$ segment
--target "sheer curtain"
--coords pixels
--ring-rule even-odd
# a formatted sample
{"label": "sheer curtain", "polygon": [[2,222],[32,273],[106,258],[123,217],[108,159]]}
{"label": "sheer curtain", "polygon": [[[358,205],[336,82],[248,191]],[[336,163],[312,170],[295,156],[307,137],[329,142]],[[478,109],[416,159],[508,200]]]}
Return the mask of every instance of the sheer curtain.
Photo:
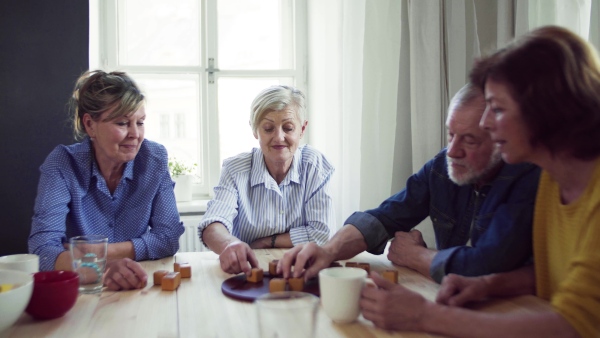
{"label": "sheer curtain", "polygon": [[[463,0],[441,1],[383,0],[374,1],[308,0],[308,65],[309,142],[326,154],[336,167],[332,188],[337,220],[334,232],[352,212],[376,207],[386,198],[403,188],[408,177],[445,146],[445,119],[448,101],[465,82],[474,58],[502,46],[513,38],[536,26],[551,23],[565,25],[593,41],[598,41],[598,0]],[[421,227],[429,246],[434,243],[431,228],[427,220]]]}

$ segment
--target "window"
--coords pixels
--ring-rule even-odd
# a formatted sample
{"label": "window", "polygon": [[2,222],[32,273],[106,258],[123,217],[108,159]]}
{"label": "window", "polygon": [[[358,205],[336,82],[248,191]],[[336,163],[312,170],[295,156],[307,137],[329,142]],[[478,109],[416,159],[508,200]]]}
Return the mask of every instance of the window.
{"label": "window", "polygon": [[170,156],[197,165],[196,195],[207,195],[218,182],[222,160],[258,145],[249,126],[249,108],[252,100],[261,89],[274,84],[293,85],[306,91],[305,71],[306,53],[306,0],[181,0],[170,2],[162,0],[110,0],[97,2],[99,14],[97,42],[90,41],[91,45],[97,44],[99,56],[95,56],[91,47],[90,59],[97,57],[101,69],[125,71],[135,79],[147,96],[146,138],[156,141],[166,146]]}

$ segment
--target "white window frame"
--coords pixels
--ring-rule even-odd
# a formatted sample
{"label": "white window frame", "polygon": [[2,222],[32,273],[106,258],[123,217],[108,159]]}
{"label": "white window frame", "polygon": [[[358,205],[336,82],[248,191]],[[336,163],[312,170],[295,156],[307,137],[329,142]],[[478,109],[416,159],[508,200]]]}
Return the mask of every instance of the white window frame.
{"label": "white window frame", "polygon": [[119,65],[117,45],[118,37],[117,0],[90,0],[90,38],[99,42],[90,41],[90,65],[93,69],[96,65],[105,71],[119,70],[129,73],[135,78],[135,74],[177,74],[186,73],[199,75],[200,83],[199,104],[200,110],[199,128],[202,145],[199,156],[201,163],[199,169],[204,180],[202,184],[194,184],[194,199],[205,199],[213,196],[213,189],[218,183],[221,168],[219,146],[217,97],[217,84],[220,77],[293,77],[295,86],[307,93],[307,61],[308,57],[307,48],[307,0],[292,0],[294,13],[294,69],[272,70],[220,70],[214,73],[214,83],[209,84],[206,70],[210,58],[214,59],[214,68],[219,69],[218,57],[217,24],[217,0],[199,0],[199,16],[205,30],[200,32],[201,46],[200,50],[201,66],[137,66]]}

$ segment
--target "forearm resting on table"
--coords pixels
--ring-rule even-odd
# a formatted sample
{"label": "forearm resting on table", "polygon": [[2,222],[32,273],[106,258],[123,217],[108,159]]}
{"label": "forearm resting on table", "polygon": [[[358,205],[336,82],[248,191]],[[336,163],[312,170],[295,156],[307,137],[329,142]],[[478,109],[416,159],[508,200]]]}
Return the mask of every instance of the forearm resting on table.
{"label": "forearm resting on table", "polygon": [[[133,244],[130,240],[125,242],[114,243],[108,244],[107,251],[107,260],[113,260],[125,258],[129,258],[135,261],[135,252]],[[54,270],[72,270],[72,260],[69,249],[59,254],[56,260]]]}
{"label": "forearm resting on table", "polygon": [[513,271],[488,275],[483,277],[488,285],[488,295],[494,297],[504,297],[531,294],[535,294],[535,280],[534,265],[528,265]]}
{"label": "forearm resting on table", "polygon": [[472,310],[429,303],[426,316],[422,318],[421,327],[423,331],[456,337],[578,337],[577,333],[565,319],[557,313],[549,309],[545,312],[537,313],[527,313],[509,314],[480,312]]}
{"label": "forearm resting on table", "polygon": [[125,241],[127,242],[112,243],[108,244],[108,248],[107,255],[108,260],[120,259],[125,258],[129,258],[135,261],[135,250],[132,241]]}
{"label": "forearm resting on table", "polygon": [[202,240],[206,245],[209,249],[218,254],[221,254],[226,247],[231,243],[238,240],[240,240],[230,234],[226,227],[221,223],[215,222],[208,225],[202,232]]}
{"label": "forearm resting on table", "polygon": [[274,247],[275,248],[289,248],[293,247],[293,243],[291,242],[291,238],[289,232],[283,233],[274,235],[276,240],[273,243],[273,235],[257,239],[249,245],[253,249],[266,249]]}
{"label": "forearm resting on table", "polygon": [[408,267],[414,270],[427,277],[430,277],[430,270],[431,264],[434,258],[438,251],[430,249],[423,247],[418,247],[414,250],[416,251],[414,258],[414,260]]}
{"label": "forearm resting on table", "polygon": [[346,224],[341,230],[336,233],[330,241],[323,245],[323,249],[331,253],[335,258],[335,260],[342,260],[349,259],[366,250],[367,250],[367,244],[363,235],[353,224]]}

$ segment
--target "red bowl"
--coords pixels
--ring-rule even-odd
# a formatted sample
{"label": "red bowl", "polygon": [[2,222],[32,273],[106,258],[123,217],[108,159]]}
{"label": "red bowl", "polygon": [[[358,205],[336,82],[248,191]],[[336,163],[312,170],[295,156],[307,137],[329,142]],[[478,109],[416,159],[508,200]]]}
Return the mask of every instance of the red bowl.
{"label": "red bowl", "polygon": [[72,271],[42,271],[34,274],[34,279],[33,292],[29,303],[25,311],[34,318],[39,319],[54,319],[62,316],[70,310],[77,300],[79,285],[79,278],[77,273]]}

